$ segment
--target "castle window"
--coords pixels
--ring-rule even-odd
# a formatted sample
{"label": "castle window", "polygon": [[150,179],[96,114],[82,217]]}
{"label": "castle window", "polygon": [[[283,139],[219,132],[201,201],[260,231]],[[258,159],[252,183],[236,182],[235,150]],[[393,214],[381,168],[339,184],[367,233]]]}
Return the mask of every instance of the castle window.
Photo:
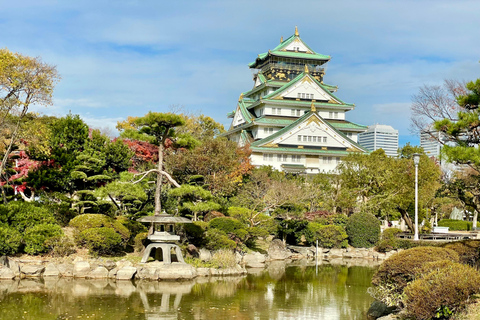
{"label": "castle window", "polygon": [[264,134],[272,134],[273,132],[273,128],[270,128],[264,127]]}
{"label": "castle window", "polygon": [[334,118],[337,119],[338,119],[338,112],[334,112]]}
{"label": "castle window", "polygon": [[298,135],[297,138],[300,143],[302,140],[302,136],[300,135]]}
{"label": "castle window", "polygon": [[333,112],[329,112],[329,118],[333,118]]}
{"label": "castle window", "polygon": [[266,161],[273,161],[273,154],[263,154],[263,160]]}
{"label": "castle window", "polygon": [[299,155],[292,155],[292,162],[301,162],[301,156]]}
{"label": "castle window", "polygon": [[317,142],[317,137],[315,136],[313,136],[312,140],[313,138],[313,142]]}
{"label": "castle window", "polygon": [[323,143],[327,143],[327,137],[323,137]]}
{"label": "castle window", "polygon": [[303,141],[306,142],[307,140],[307,136],[303,136]]}

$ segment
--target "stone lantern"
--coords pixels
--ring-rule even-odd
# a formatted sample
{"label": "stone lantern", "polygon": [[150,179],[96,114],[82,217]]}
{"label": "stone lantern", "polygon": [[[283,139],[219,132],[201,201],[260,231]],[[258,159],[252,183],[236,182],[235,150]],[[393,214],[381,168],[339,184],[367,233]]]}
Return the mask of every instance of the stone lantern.
{"label": "stone lantern", "polygon": [[190,219],[179,217],[175,217],[164,212],[160,215],[146,216],[139,219],[137,221],[151,224],[147,238],[152,242],[146,247],[141,263],[147,262],[152,250],[155,250],[155,259],[158,259],[160,256],[157,250],[161,248],[163,260],[164,264],[171,264],[171,250],[174,249],[178,262],[185,264],[180,247],[174,242],[180,240],[180,236],[175,234],[175,224],[186,223],[193,223]]}

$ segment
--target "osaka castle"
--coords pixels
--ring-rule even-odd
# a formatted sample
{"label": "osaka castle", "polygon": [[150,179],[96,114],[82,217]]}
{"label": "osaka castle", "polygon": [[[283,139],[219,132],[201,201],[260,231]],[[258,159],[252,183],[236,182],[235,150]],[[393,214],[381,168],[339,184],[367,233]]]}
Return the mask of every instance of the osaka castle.
{"label": "osaka castle", "polygon": [[354,109],[355,105],[343,101],[335,95],[338,87],[324,83],[325,67],[331,57],[313,51],[300,37],[296,26],[295,34],[285,40],[281,39],[279,45],[273,49],[259,55],[249,66],[254,72],[253,80],[254,84],[251,90],[241,93],[235,110],[227,115],[233,119],[226,136],[241,146],[249,145],[251,149],[251,163],[256,166],[268,165],[285,172],[312,174],[323,172],[334,172],[343,157],[353,152],[369,152],[357,143],[358,134],[365,131],[368,127],[347,121],[345,117],[346,112]]}

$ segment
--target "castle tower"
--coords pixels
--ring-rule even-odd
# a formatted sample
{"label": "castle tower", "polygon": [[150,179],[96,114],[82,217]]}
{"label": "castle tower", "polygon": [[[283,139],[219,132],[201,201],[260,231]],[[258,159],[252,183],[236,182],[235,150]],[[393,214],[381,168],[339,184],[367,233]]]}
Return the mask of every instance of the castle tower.
{"label": "castle tower", "polygon": [[226,136],[242,145],[249,145],[252,151],[251,160],[255,166],[270,165],[279,170],[289,172],[313,174],[321,172],[335,171],[342,158],[351,152],[368,152],[356,142],[358,133],[365,131],[367,127],[350,122],[345,119],[345,113],[354,109],[355,105],[344,102],[334,94],[338,88],[323,83],[326,63],[330,61],[330,56],[319,54],[312,49],[302,40],[296,26],[294,34],[285,40],[281,39],[280,44],[272,50],[258,55],[255,61],[248,65],[254,72],[254,85],[252,89],[241,94],[235,110],[227,115],[233,120]]}

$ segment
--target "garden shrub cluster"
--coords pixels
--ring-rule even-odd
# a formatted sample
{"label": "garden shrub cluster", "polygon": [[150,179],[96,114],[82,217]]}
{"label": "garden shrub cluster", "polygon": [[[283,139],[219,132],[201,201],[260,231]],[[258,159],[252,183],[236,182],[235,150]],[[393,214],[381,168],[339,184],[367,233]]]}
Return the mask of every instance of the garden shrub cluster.
{"label": "garden shrub cluster", "polygon": [[63,235],[61,228],[56,222],[54,215],[45,207],[41,207],[34,203],[15,201],[7,204],[0,205],[0,255],[12,255],[23,252],[30,254],[39,254],[49,251],[49,247],[46,243],[50,238]]}
{"label": "garden shrub cluster", "polygon": [[369,213],[362,212],[356,213],[350,216],[347,222],[346,227],[346,231],[349,239],[349,243],[354,247],[359,248],[369,248],[374,246],[379,241],[380,233],[380,223],[378,219],[373,215]]}
{"label": "garden shrub cluster", "polygon": [[407,311],[410,316],[416,319],[423,320],[434,318],[447,318],[456,310],[466,305],[470,296],[480,292],[480,275],[477,270],[467,265],[446,260],[436,262],[427,264],[418,278],[414,281],[408,284],[404,291],[405,297],[405,306]]}
{"label": "garden shrub cluster", "polygon": [[92,254],[113,255],[120,252],[125,246],[130,239],[130,232],[126,226],[119,220],[100,214],[82,214],[71,220],[69,225],[76,229],[75,240],[78,246],[84,247],[89,249]]}
{"label": "garden shrub cluster", "polygon": [[449,227],[450,232],[451,231],[468,231],[472,230],[472,226],[473,226],[472,222],[460,220],[447,219],[443,219],[443,220],[438,221],[438,226],[445,227]]}
{"label": "garden shrub cluster", "polygon": [[460,262],[466,264],[473,266],[478,266],[480,262],[480,240],[462,240],[464,241],[459,241],[447,243],[442,245],[442,247],[450,249],[455,251],[459,256]]}
{"label": "garden shrub cluster", "polygon": [[315,244],[317,240],[320,247],[327,248],[346,248],[348,245],[347,235],[344,228],[340,226],[336,225],[323,225],[319,223],[313,222],[308,225],[307,242],[311,244]]}

